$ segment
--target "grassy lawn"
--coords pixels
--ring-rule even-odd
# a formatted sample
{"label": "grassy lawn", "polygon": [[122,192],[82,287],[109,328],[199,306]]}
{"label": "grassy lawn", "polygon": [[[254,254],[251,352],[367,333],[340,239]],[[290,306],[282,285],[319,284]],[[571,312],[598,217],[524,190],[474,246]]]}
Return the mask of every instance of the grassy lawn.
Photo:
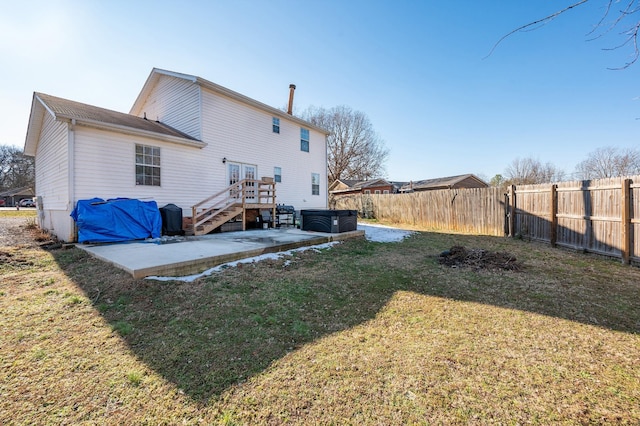
{"label": "grassy lawn", "polygon": [[[612,260],[551,248],[537,243],[499,238],[422,232],[400,243],[376,243],[355,239],[320,252],[306,251],[289,258],[232,268],[192,283],[137,280],[75,249],[47,251],[27,246],[0,248],[0,424],[354,424],[639,424],[640,416],[640,270]],[[505,272],[446,267],[438,263],[438,253],[455,245],[512,253],[522,265],[522,270]]]}
{"label": "grassy lawn", "polygon": [[22,217],[27,218],[36,217],[36,208],[22,208],[19,210],[12,208],[10,209],[0,210],[0,217]]}

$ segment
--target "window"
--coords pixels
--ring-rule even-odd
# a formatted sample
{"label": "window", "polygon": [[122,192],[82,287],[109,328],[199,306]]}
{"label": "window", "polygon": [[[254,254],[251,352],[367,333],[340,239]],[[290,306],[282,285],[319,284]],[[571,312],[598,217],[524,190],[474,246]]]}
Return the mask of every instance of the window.
{"label": "window", "polygon": [[379,194],[382,192],[379,190],[375,190],[374,192],[375,194]]}
{"label": "window", "polygon": [[161,186],[160,169],[160,148],[151,146],[141,145],[136,145],[135,149],[136,185]]}
{"label": "window", "polygon": [[364,189],[364,194],[371,194],[371,190],[367,189],[365,191]]}
{"label": "window", "polygon": [[274,181],[277,183],[281,182],[281,177],[282,173],[281,171],[281,167],[274,167]]}
{"label": "window", "polygon": [[300,129],[301,147],[301,151],[308,152],[309,152],[309,130],[307,129],[302,128]]}
{"label": "window", "polygon": [[389,190],[383,190],[383,194],[389,194]]}
{"label": "window", "polygon": [[280,133],[280,119],[276,117],[273,117],[272,120],[272,129],[273,133]]}
{"label": "window", "polygon": [[319,195],[320,193],[320,175],[316,173],[312,173],[312,195]]}

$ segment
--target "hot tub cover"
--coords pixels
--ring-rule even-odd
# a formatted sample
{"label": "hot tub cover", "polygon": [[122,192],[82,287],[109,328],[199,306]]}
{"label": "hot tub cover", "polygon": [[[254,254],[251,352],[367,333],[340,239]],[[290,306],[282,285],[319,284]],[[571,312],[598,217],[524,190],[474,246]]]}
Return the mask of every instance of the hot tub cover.
{"label": "hot tub cover", "polygon": [[160,212],[155,201],[142,201],[135,199],[120,198],[105,200],[97,198],[86,200],[79,200],[70,216],[77,222],[78,232],[78,239],[79,243],[90,242],[118,242],[149,238],[157,238],[161,237],[162,222]]}

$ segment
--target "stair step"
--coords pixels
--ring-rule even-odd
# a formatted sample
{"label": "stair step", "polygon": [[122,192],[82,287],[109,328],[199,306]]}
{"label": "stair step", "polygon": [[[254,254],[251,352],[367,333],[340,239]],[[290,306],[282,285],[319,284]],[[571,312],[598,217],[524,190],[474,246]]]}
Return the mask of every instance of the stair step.
{"label": "stair step", "polygon": [[[226,207],[218,203],[219,207],[201,208],[195,213],[194,222],[204,221],[194,228],[190,228],[191,233],[197,235],[202,235],[212,231],[238,216],[243,214],[243,209],[266,208],[264,204],[271,204],[267,207],[275,209],[275,190],[273,183],[255,182],[259,185],[256,187],[252,186],[245,188],[246,193],[254,195],[260,200],[264,198],[273,200],[273,203],[254,203],[240,204],[241,197],[234,198],[234,200],[228,199]],[[208,199],[204,202],[211,200],[217,196],[233,190],[233,185],[219,194]],[[266,192],[271,194],[262,197],[259,192]],[[265,189],[264,186],[272,188]]]}

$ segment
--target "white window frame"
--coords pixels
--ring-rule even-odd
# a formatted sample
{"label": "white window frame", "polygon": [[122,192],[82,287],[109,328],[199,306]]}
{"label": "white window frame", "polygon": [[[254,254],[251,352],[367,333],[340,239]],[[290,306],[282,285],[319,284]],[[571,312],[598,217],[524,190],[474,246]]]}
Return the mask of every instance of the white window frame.
{"label": "white window frame", "polygon": [[312,182],[311,189],[311,194],[314,195],[320,195],[320,174],[318,173],[312,173],[311,176],[311,184]]}
{"label": "white window frame", "polygon": [[300,128],[300,150],[304,152],[310,152],[310,141],[309,130],[305,128]]}
{"label": "white window frame", "polygon": [[136,186],[161,186],[161,151],[160,147],[141,144],[135,144],[135,178]]}
{"label": "white window frame", "polygon": [[277,117],[272,117],[272,132],[278,134],[280,133],[280,119]]}

